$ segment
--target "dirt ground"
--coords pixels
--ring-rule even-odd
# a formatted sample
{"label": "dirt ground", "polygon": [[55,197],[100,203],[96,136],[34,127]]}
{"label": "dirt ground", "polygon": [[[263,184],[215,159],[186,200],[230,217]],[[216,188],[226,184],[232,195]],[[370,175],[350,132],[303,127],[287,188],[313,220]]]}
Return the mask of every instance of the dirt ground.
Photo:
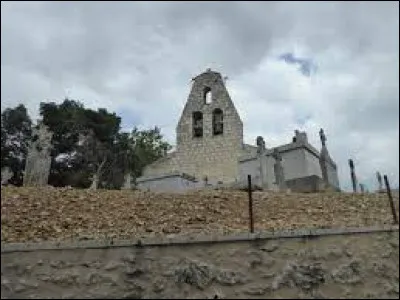
{"label": "dirt ground", "polygon": [[[50,241],[114,238],[120,239],[170,234],[179,235],[191,235],[211,233],[216,234],[227,234],[235,232],[244,232],[248,230],[248,194],[242,191],[224,190],[212,190],[194,191],[182,194],[161,194],[139,191],[99,190],[95,191],[66,188],[21,188],[9,186],[1,189],[1,242]],[[392,223],[392,216],[388,199],[386,194],[321,193],[313,194],[267,192],[253,192],[255,231],[302,228],[332,228],[383,225]],[[398,215],[398,194],[395,195],[395,203]]]}

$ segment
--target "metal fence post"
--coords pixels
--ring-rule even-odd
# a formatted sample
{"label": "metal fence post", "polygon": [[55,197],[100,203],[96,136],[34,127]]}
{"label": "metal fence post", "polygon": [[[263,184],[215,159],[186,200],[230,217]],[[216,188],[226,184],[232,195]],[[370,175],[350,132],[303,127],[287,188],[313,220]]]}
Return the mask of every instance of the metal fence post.
{"label": "metal fence post", "polygon": [[391,192],[391,191],[387,175],[384,175],[384,181],[385,183],[388,196],[391,208],[393,217],[393,220],[395,224],[399,224],[399,223],[396,212],[393,199]]}
{"label": "metal fence post", "polygon": [[249,218],[250,224],[249,222],[250,232],[253,233],[254,233],[254,229],[253,214],[253,207],[252,192],[251,179],[251,175],[248,175],[248,187],[249,205]]}

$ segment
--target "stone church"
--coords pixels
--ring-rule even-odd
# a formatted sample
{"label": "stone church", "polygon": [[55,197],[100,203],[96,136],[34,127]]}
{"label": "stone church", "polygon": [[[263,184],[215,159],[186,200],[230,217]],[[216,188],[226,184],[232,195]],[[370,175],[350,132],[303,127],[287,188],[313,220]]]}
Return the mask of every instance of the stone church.
{"label": "stone church", "polygon": [[322,128],[320,132],[322,147],[320,153],[308,142],[306,132],[295,131],[295,135],[290,143],[270,149],[266,149],[263,137],[257,137],[256,145],[248,145],[243,142],[243,124],[231,98],[225,86],[224,80],[219,72],[208,70],[192,79],[192,87],[176,129],[176,150],[161,159],[149,165],[144,169],[143,176],[137,179],[137,187],[154,191],[177,191],[208,186],[228,186],[237,187],[246,184],[248,175],[252,175],[252,182],[259,187],[264,189],[279,190],[289,189],[295,191],[312,192],[327,188],[339,189],[339,185],[336,165],[329,155],[326,145],[326,139]]}

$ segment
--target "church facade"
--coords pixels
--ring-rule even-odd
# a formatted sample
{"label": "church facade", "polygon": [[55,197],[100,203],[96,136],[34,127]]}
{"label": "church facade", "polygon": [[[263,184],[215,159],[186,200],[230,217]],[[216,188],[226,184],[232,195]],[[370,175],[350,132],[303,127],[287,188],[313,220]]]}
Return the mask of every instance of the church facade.
{"label": "church facade", "polygon": [[231,98],[230,97],[221,74],[208,69],[207,71],[193,78],[193,84],[176,129],[176,150],[148,166],[143,170],[143,176],[136,180],[138,188],[160,191],[177,191],[207,186],[224,185],[233,186],[243,184],[247,181],[247,175],[252,175],[254,184],[265,189],[284,189],[289,188],[295,191],[318,191],[324,184],[339,190],[336,165],[330,157],[325,146],[322,155],[313,147],[309,144],[305,133],[296,131],[292,142],[272,149],[266,149],[262,137],[257,137],[257,145],[248,145],[243,142],[243,124]]}

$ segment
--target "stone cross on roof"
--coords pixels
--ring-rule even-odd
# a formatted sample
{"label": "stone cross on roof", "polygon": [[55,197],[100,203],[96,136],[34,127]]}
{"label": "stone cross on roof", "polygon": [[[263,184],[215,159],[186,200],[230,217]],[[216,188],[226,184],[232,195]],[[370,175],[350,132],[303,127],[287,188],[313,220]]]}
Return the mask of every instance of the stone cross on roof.
{"label": "stone cross on roof", "polygon": [[258,153],[262,153],[266,149],[265,145],[265,141],[264,141],[263,137],[259,136],[256,138],[257,152]]}
{"label": "stone cross on roof", "polygon": [[319,132],[320,138],[322,145],[323,146],[327,145],[326,144],[326,140],[327,140],[323,130],[322,127]]}

